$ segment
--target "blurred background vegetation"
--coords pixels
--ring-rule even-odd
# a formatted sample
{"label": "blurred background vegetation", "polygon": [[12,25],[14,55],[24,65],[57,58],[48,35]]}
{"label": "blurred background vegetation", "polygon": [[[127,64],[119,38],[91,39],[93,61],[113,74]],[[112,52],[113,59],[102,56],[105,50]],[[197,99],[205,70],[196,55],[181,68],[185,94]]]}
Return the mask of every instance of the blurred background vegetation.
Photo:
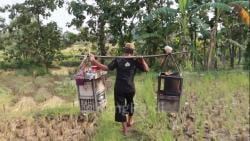
{"label": "blurred background vegetation", "polygon": [[[87,54],[89,50],[94,54],[105,55],[119,55],[121,46],[122,48],[126,42],[135,42],[137,53],[142,55],[162,53],[162,49],[167,45],[173,47],[174,51],[188,51],[188,55],[182,55],[177,58],[187,70],[211,70],[241,68],[249,69],[249,53],[250,46],[248,38],[249,24],[249,1],[227,0],[210,1],[206,0],[199,1],[195,0],[114,0],[96,1],[92,4],[85,0],[74,0],[70,1],[58,0],[25,0],[24,2],[5,6],[0,8],[0,12],[9,14],[10,23],[6,23],[4,18],[0,16],[0,67],[5,69],[26,68],[42,68],[42,72],[47,71],[49,67],[66,66],[77,66],[80,59],[73,56],[83,54]],[[63,7],[67,7],[69,14],[75,16],[67,26],[75,26],[79,33],[64,32],[58,27],[57,23],[52,21],[45,24],[43,22],[46,18],[50,17],[52,12]],[[157,67],[159,61],[155,59],[149,59],[150,67]]]}

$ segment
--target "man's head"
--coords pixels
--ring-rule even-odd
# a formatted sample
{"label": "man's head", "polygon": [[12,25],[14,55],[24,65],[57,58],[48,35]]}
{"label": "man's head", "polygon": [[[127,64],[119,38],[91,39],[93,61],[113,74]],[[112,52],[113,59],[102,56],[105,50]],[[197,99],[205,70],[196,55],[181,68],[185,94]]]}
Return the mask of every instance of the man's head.
{"label": "man's head", "polygon": [[123,52],[129,54],[133,54],[135,47],[133,43],[126,43],[123,49]]}

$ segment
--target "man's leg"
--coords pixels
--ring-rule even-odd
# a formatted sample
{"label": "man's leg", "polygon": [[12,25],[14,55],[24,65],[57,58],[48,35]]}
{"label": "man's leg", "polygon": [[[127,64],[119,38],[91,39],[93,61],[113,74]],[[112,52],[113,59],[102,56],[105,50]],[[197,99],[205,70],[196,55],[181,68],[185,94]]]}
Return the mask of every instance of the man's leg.
{"label": "man's leg", "polygon": [[115,97],[115,121],[123,123],[122,124],[123,133],[126,135],[127,133],[127,121],[126,123],[127,119],[126,114],[125,99],[124,95],[120,93],[115,92],[114,99]]}
{"label": "man's leg", "polygon": [[128,117],[127,126],[132,126],[133,122],[134,122],[133,118],[134,110],[134,101],[133,100],[135,93],[129,93],[129,95],[128,93],[126,97],[127,105],[127,111],[129,116]]}

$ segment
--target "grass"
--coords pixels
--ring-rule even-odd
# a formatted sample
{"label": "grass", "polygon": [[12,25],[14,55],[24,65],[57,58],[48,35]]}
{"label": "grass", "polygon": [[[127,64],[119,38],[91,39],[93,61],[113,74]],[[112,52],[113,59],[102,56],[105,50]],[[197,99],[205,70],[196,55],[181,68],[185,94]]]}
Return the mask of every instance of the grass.
{"label": "grass", "polygon": [[156,107],[155,104],[156,102],[154,89],[155,91],[155,85],[154,81],[153,81],[157,74],[148,73],[150,74],[139,75],[141,76],[136,77],[136,89],[137,91],[135,99],[135,106],[136,104],[135,113],[135,127],[131,128],[127,136],[121,135],[121,124],[114,122],[114,111],[113,92],[112,88],[108,93],[108,102],[107,109],[102,113],[100,121],[100,126],[96,134],[92,140],[95,141],[139,141],[141,140],[146,141],[151,141],[156,139],[160,141],[173,140],[172,136],[170,131],[165,128],[167,125],[167,120],[164,113],[158,113],[155,111]]}
{"label": "grass", "polygon": [[[135,126],[130,129],[128,136],[123,136],[121,133],[121,125],[114,121],[114,112],[113,93],[112,88],[108,93],[108,102],[107,109],[102,114],[100,118],[100,124],[96,133],[92,140],[95,141],[152,141],[171,141],[176,139],[181,140],[204,140],[204,136],[209,136],[209,138],[216,140],[228,140],[233,138],[237,135],[239,131],[243,131],[247,134],[249,122],[248,108],[249,102],[249,82],[247,72],[237,71],[222,71],[218,72],[188,73],[184,73],[184,90],[181,102],[181,108],[179,114],[174,118],[168,114],[156,112],[156,97],[155,93],[157,84],[156,78],[157,74],[154,73],[141,74],[135,78],[137,91],[135,99],[136,106],[135,113]],[[187,120],[188,122],[187,116],[193,116],[193,122],[189,123],[193,126],[188,127]],[[186,135],[193,130],[194,134],[190,137]],[[207,128],[212,132],[206,132]]]}
{"label": "grass", "polygon": [[[203,140],[207,138],[211,140],[236,140],[235,137],[243,135],[248,132],[249,126],[249,106],[249,77],[248,73],[239,70],[235,71],[204,72],[196,73],[184,73],[184,88],[181,100],[181,108],[177,115],[162,113],[157,113],[156,107],[157,73],[148,73],[138,74],[135,79],[136,87],[135,106],[135,125],[131,128],[127,136],[121,135],[121,124],[114,122],[114,111],[113,88],[109,89],[107,93],[108,99],[108,103],[107,107],[100,115],[98,121],[96,131],[90,141],[153,141],[194,140]],[[9,105],[13,100],[22,96],[32,96],[38,104],[44,101],[44,97],[37,94],[48,92],[48,96],[59,96],[67,102],[60,106],[43,108],[39,108],[28,113],[10,113],[17,114],[13,117],[23,116],[44,117],[48,116],[69,115],[79,115],[79,106],[72,106],[72,101],[76,95],[76,91],[74,85],[74,81],[67,78],[59,78],[52,75],[35,77],[19,75],[8,73],[6,75],[2,72],[0,87],[0,113],[3,105]],[[31,94],[26,89],[34,85],[35,87]],[[112,73],[110,78],[113,82],[116,79]],[[10,88],[17,91],[11,92]],[[194,119],[190,121],[190,116]],[[14,81],[7,82],[10,79]],[[4,78],[8,75],[8,79]],[[7,86],[12,86],[12,88]]]}
{"label": "grass", "polygon": [[[10,103],[11,99],[12,101],[13,96],[9,94],[8,90],[4,89],[5,88],[0,88],[0,105],[2,106],[7,104]],[[0,107],[0,109],[1,109],[0,112],[2,109],[1,108],[4,108],[2,107]]]}
{"label": "grass", "polygon": [[58,83],[56,89],[55,88],[57,95],[64,97],[70,97],[72,98],[73,96],[73,99],[76,94],[76,90],[77,92],[75,84],[75,80],[71,80],[67,79]]}
{"label": "grass", "polygon": [[37,112],[32,113],[33,117],[37,118],[44,117],[54,117],[60,115],[78,115],[80,112],[78,107],[77,106],[63,105],[64,106],[49,108],[47,108],[40,111],[35,111]]}

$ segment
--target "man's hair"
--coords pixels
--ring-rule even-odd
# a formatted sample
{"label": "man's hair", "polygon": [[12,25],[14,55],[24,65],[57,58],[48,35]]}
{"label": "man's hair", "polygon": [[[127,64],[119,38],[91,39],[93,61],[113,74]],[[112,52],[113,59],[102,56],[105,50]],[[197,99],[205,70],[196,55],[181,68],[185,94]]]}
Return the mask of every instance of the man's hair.
{"label": "man's hair", "polygon": [[124,47],[123,50],[124,53],[133,54],[134,50],[133,49]]}
{"label": "man's hair", "polygon": [[124,49],[123,47],[123,52],[126,53],[133,54],[134,50],[135,47],[133,43],[126,43]]}

